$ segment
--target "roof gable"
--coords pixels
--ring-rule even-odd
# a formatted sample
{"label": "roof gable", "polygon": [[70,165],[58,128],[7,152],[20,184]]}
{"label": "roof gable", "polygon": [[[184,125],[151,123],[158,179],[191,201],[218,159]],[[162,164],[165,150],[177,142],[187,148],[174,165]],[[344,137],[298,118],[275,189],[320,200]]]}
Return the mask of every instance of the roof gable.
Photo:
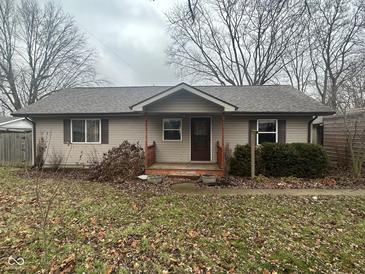
{"label": "roof gable", "polygon": [[182,84],[177,85],[159,93],[141,101],[131,106],[130,105],[131,110],[136,111],[143,111],[145,107],[151,104],[163,99],[176,93],[182,91],[186,91],[205,99],[213,103],[222,107],[223,107],[224,111],[234,111],[238,108],[237,107],[216,97],[211,95],[196,88],[191,86],[184,83],[180,83]]}
{"label": "roof gable", "polygon": [[12,123],[23,120],[26,118],[22,118],[8,117],[0,117],[0,126],[6,125]]}
{"label": "roof gable", "polygon": [[0,118],[0,129],[32,129],[32,125],[31,122],[30,122],[24,118],[4,117],[6,118]]}
{"label": "roof gable", "polygon": [[149,113],[185,113],[219,113],[223,112],[223,107],[206,99],[184,90],[181,90],[154,102],[145,106],[143,110]]}

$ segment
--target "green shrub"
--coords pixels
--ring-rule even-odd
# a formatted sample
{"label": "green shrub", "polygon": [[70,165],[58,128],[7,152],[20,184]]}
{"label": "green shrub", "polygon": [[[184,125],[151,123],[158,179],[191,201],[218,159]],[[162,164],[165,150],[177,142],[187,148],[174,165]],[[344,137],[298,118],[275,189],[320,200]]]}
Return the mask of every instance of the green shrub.
{"label": "green shrub", "polygon": [[325,175],[328,167],[328,160],[327,155],[325,151],[322,146],[314,144],[294,143],[291,145],[295,151],[298,163],[295,168],[296,177],[321,177]]}
{"label": "green shrub", "polygon": [[241,176],[245,177],[250,175],[250,162],[251,164],[250,155],[250,146],[248,145],[237,145],[234,151],[233,157],[230,161],[230,172],[232,175]]}
{"label": "green shrub", "polygon": [[258,147],[261,154],[261,162],[262,168],[261,172],[266,176],[283,177],[292,176],[296,176],[293,172],[293,167],[297,166],[297,159],[293,147],[289,144],[265,143]]}
{"label": "green shrub", "polygon": [[[325,175],[328,164],[327,156],[323,148],[319,145],[299,143],[289,144],[280,144],[266,143],[257,147],[256,152],[256,173],[266,175],[264,176],[285,177],[289,176],[314,178]],[[250,176],[250,145],[238,145],[235,149],[233,156],[230,162],[230,174],[238,176]]]}
{"label": "green shrub", "polygon": [[[230,160],[229,162],[230,166],[229,170],[231,175],[240,176],[244,176],[242,177],[250,176],[251,172],[251,148],[248,144],[246,145],[237,145],[234,151],[233,156]],[[260,170],[260,163],[261,165],[260,156],[260,151],[256,149],[256,156],[255,160],[256,164],[256,174],[258,174]]]}

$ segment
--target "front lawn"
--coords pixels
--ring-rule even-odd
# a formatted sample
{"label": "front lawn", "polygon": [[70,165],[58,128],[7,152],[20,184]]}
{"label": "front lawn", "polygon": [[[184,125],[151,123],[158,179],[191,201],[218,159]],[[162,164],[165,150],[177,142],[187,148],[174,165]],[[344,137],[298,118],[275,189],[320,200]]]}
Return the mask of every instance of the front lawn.
{"label": "front lawn", "polygon": [[[114,185],[72,180],[41,179],[19,177],[15,170],[0,168],[0,272],[34,272],[44,269],[56,272],[61,270],[80,273],[127,273],[132,272],[155,273],[229,273],[338,272],[362,272],[365,268],[365,198],[341,197],[314,197],[224,196],[208,196],[148,193],[123,192]],[[26,263],[22,266],[8,265],[8,256],[22,256]],[[44,219],[49,199],[57,187],[58,193],[49,211],[49,217]],[[40,190],[38,200],[35,189],[37,185]]]}

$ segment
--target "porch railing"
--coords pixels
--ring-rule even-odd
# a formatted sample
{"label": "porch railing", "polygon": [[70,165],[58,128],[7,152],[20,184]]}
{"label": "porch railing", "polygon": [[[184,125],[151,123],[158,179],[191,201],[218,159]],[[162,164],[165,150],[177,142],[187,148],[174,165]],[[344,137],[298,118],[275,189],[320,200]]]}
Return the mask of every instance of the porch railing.
{"label": "porch railing", "polygon": [[152,145],[148,146],[147,145],[146,158],[146,164],[148,168],[156,162],[156,145],[155,140]]}
{"label": "porch railing", "polygon": [[218,140],[217,142],[217,163],[220,169],[221,168],[222,170],[223,166],[223,152],[222,145],[221,147]]}

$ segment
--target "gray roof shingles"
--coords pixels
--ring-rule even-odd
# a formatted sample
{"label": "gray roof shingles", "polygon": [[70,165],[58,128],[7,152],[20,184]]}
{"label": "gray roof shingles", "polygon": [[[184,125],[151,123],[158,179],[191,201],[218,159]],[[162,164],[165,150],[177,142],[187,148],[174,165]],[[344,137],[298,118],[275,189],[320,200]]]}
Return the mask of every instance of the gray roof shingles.
{"label": "gray roof shingles", "polygon": [[[56,114],[97,114],[128,113],[132,112],[130,106],[159,93],[169,88],[168,86],[143,86],[138,87],[102,87],[80,88],[67,89],[58,91],[47,97],[35,103],[13,113],[14,116],[27,116],[47,114],[51,115]],[[330,108],[318,102],[290,86],[278,85],[264,86],[194,86],[198,89],[215,97],[238,107],[237,112],[258,113],[311,113],[315,114],[334,113]]]}

